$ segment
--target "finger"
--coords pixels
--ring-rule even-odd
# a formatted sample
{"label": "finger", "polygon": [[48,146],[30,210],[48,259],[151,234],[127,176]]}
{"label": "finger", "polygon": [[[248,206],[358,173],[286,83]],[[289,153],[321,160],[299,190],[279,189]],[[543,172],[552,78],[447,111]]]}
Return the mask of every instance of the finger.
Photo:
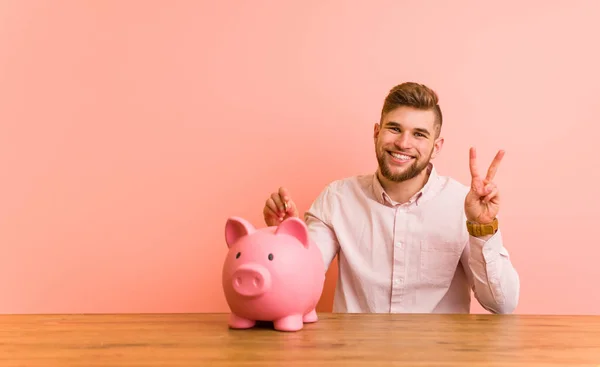
{"label": "finger", "polygon": [[505,151],[504,150],[500,150],[496,155],[489,168],[487,173],[486,180],[493,180],[494,177],[498,169],[500,163],[505,153]]}
{"label": "finger", "polygon": [[277,212],[282,214],[285,212],[285,208],[283,204],[283,202],[279,194],[278,193],[274,193],[270,196],[273,201],[276,207]]}
{"label": "finger", "polygon": [[482,180],[478,178],[477,178],[473,180],[472,189],[476,194],[480,198],[481,198],[489,194],[495,185],[494,183],[489,183]]}
{"label": "finger", "polygon": [[289,205],[289,201],[291,201],[291,197],[288,190],[286,188],[282,187],[280,187],[278,192],[281,200],[284,205],[284,210],[287,211]]}
{"label": "finger", "polygon": [[289,201],[291,198],[289,191],[284,187],[280,187],[278,191],[279,194],[283,201]]}
{"label": "finger", "polygon": [[484,203],[493,202],[497,202],[497,201],[499,198],[499,191],[497,187],[494,187],[490,192],[489,194],[484,197],[483,201]]}
{"label": "finger", "polygon": [[287,212],[291,212],[293,213],[295,209],[295,205],[292,200],[289,192],[286,188],[282,187],[280,187],[279,191],[279,195],[283,203],[284,207],[284,212],[289,213]]}
{"label": "finger", "polygon": [[299,215],[295,202],[291,201],[289,201],[287,206],[286,213],[287,214],[291,216],[297,216]]}
{"label": "finger", "polygon": [[481,196],[485,195],[483,193],[485,189],[484,184],[484,183],[480,178],[476,177],[474,177],[472,181],[471,187],[474,192],[480,196]]}
{"label": "finger", "polygon": [[279,210],[276,203],[275,202],[271,196],[267,201],[265,207],[266,208],[268,208],[273,215],[279,218],[280,216],[281,218],[282,214]]}
{"label": "finger", "polygon": [[470,171],[472,178],[476,178],[480,176],[477,170],[476,163],[476,151],[474,147],[470,147],[470,154],[469,161]]}
{"label": "finger", "polygon": [[496,187],[496,185],[492,182],[485,182],[484,180],[483,184],[479,193],[481,197],[483,197],[489,195]]}
{"label": "finger", "polygon": [[269,225],[276,225],[281,222],[283,218],[275,212],[274,212],[270,204],[268,204],[264,206],[263,214],[265,222]]}

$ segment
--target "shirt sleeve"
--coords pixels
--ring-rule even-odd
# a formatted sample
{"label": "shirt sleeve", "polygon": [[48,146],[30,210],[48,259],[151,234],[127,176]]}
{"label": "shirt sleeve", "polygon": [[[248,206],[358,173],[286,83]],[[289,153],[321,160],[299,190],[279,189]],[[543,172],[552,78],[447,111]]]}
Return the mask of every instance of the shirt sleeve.
{"label": "shirt sleeve", "polygon": [[331,223],[332,204],[330,196],[330,187],[328,186],[318,196],[304,215],[304,218],[308,228],[310,238],[317,246],[321,251],[325,265],[326,272],[333,260],[339,251],[340,246]]}
{"label": "shirt sleeve", "polygon": [[463,264],[476,298],[483,308],[495,314],[508,314],[514,311],[518,303],[520,291],[520,281],[519,276],[510,259],[509,253],[503,244],[502,235],[499,229],[495,234],[482,237],[468,236],[468,241],[461,258]]}

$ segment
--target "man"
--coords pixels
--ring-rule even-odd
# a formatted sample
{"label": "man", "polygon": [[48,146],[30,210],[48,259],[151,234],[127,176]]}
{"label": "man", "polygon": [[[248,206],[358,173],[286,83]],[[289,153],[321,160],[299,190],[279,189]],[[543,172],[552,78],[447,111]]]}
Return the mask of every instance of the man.
{"label": "man", "polygon": [[[444,140],[440,136],[442,117],[436,93],[426,86],[414,83],[403,83],[393,88],[385,99],[379,122],[374,125],[374,141],[378,168],[374,174],[357,176],[331,182],[320,194],[304,215],[311,237],[321,250],[327,268],[338,253],[339,275],[334,300],[333,312],[370,313],[398,312],[417,313],[470,313],[471,289],[481,306],[493,313],[512,313],[518,304],[520,280],[504,246],[497,218],[500,200],[499,190],[493,180],[504,153],[499,151],[484,177],[477,169],[475,148],[470,150],[471,187],[467,187],[451,178],[439,175],[431,162],[440,153]],[[267,200],[263,213],[266,225],[277,225],[288,216],[300,216],[289,192],[282,187]]]}

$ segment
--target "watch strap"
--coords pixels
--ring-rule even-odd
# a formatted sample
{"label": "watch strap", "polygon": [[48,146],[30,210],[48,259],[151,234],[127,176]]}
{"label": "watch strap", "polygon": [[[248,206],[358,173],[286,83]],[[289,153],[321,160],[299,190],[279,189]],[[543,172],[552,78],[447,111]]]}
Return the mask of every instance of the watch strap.
{"label": "watch strap", "polygon": [[496,233],[498,229],[498,219],[494,217],[494,220],[490,223],[483,224],[475,223],[468,221],[466,223],[469,234],[476,237],[480,237],[488,235],[492,235]]}

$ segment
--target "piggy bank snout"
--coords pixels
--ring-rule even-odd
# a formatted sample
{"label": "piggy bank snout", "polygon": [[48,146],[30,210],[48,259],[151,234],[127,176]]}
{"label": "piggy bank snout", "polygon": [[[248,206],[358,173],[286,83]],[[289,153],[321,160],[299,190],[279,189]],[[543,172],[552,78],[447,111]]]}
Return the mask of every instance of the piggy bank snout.
{"label": "piggy bank snout", "polygon": [[271,285],[271,277],[269,272],[265,267],[258,264],[246,264],[241,266],[234,272],[232,281],[234,290],[242,296],[251,297],[258,296],[268,291]]}

